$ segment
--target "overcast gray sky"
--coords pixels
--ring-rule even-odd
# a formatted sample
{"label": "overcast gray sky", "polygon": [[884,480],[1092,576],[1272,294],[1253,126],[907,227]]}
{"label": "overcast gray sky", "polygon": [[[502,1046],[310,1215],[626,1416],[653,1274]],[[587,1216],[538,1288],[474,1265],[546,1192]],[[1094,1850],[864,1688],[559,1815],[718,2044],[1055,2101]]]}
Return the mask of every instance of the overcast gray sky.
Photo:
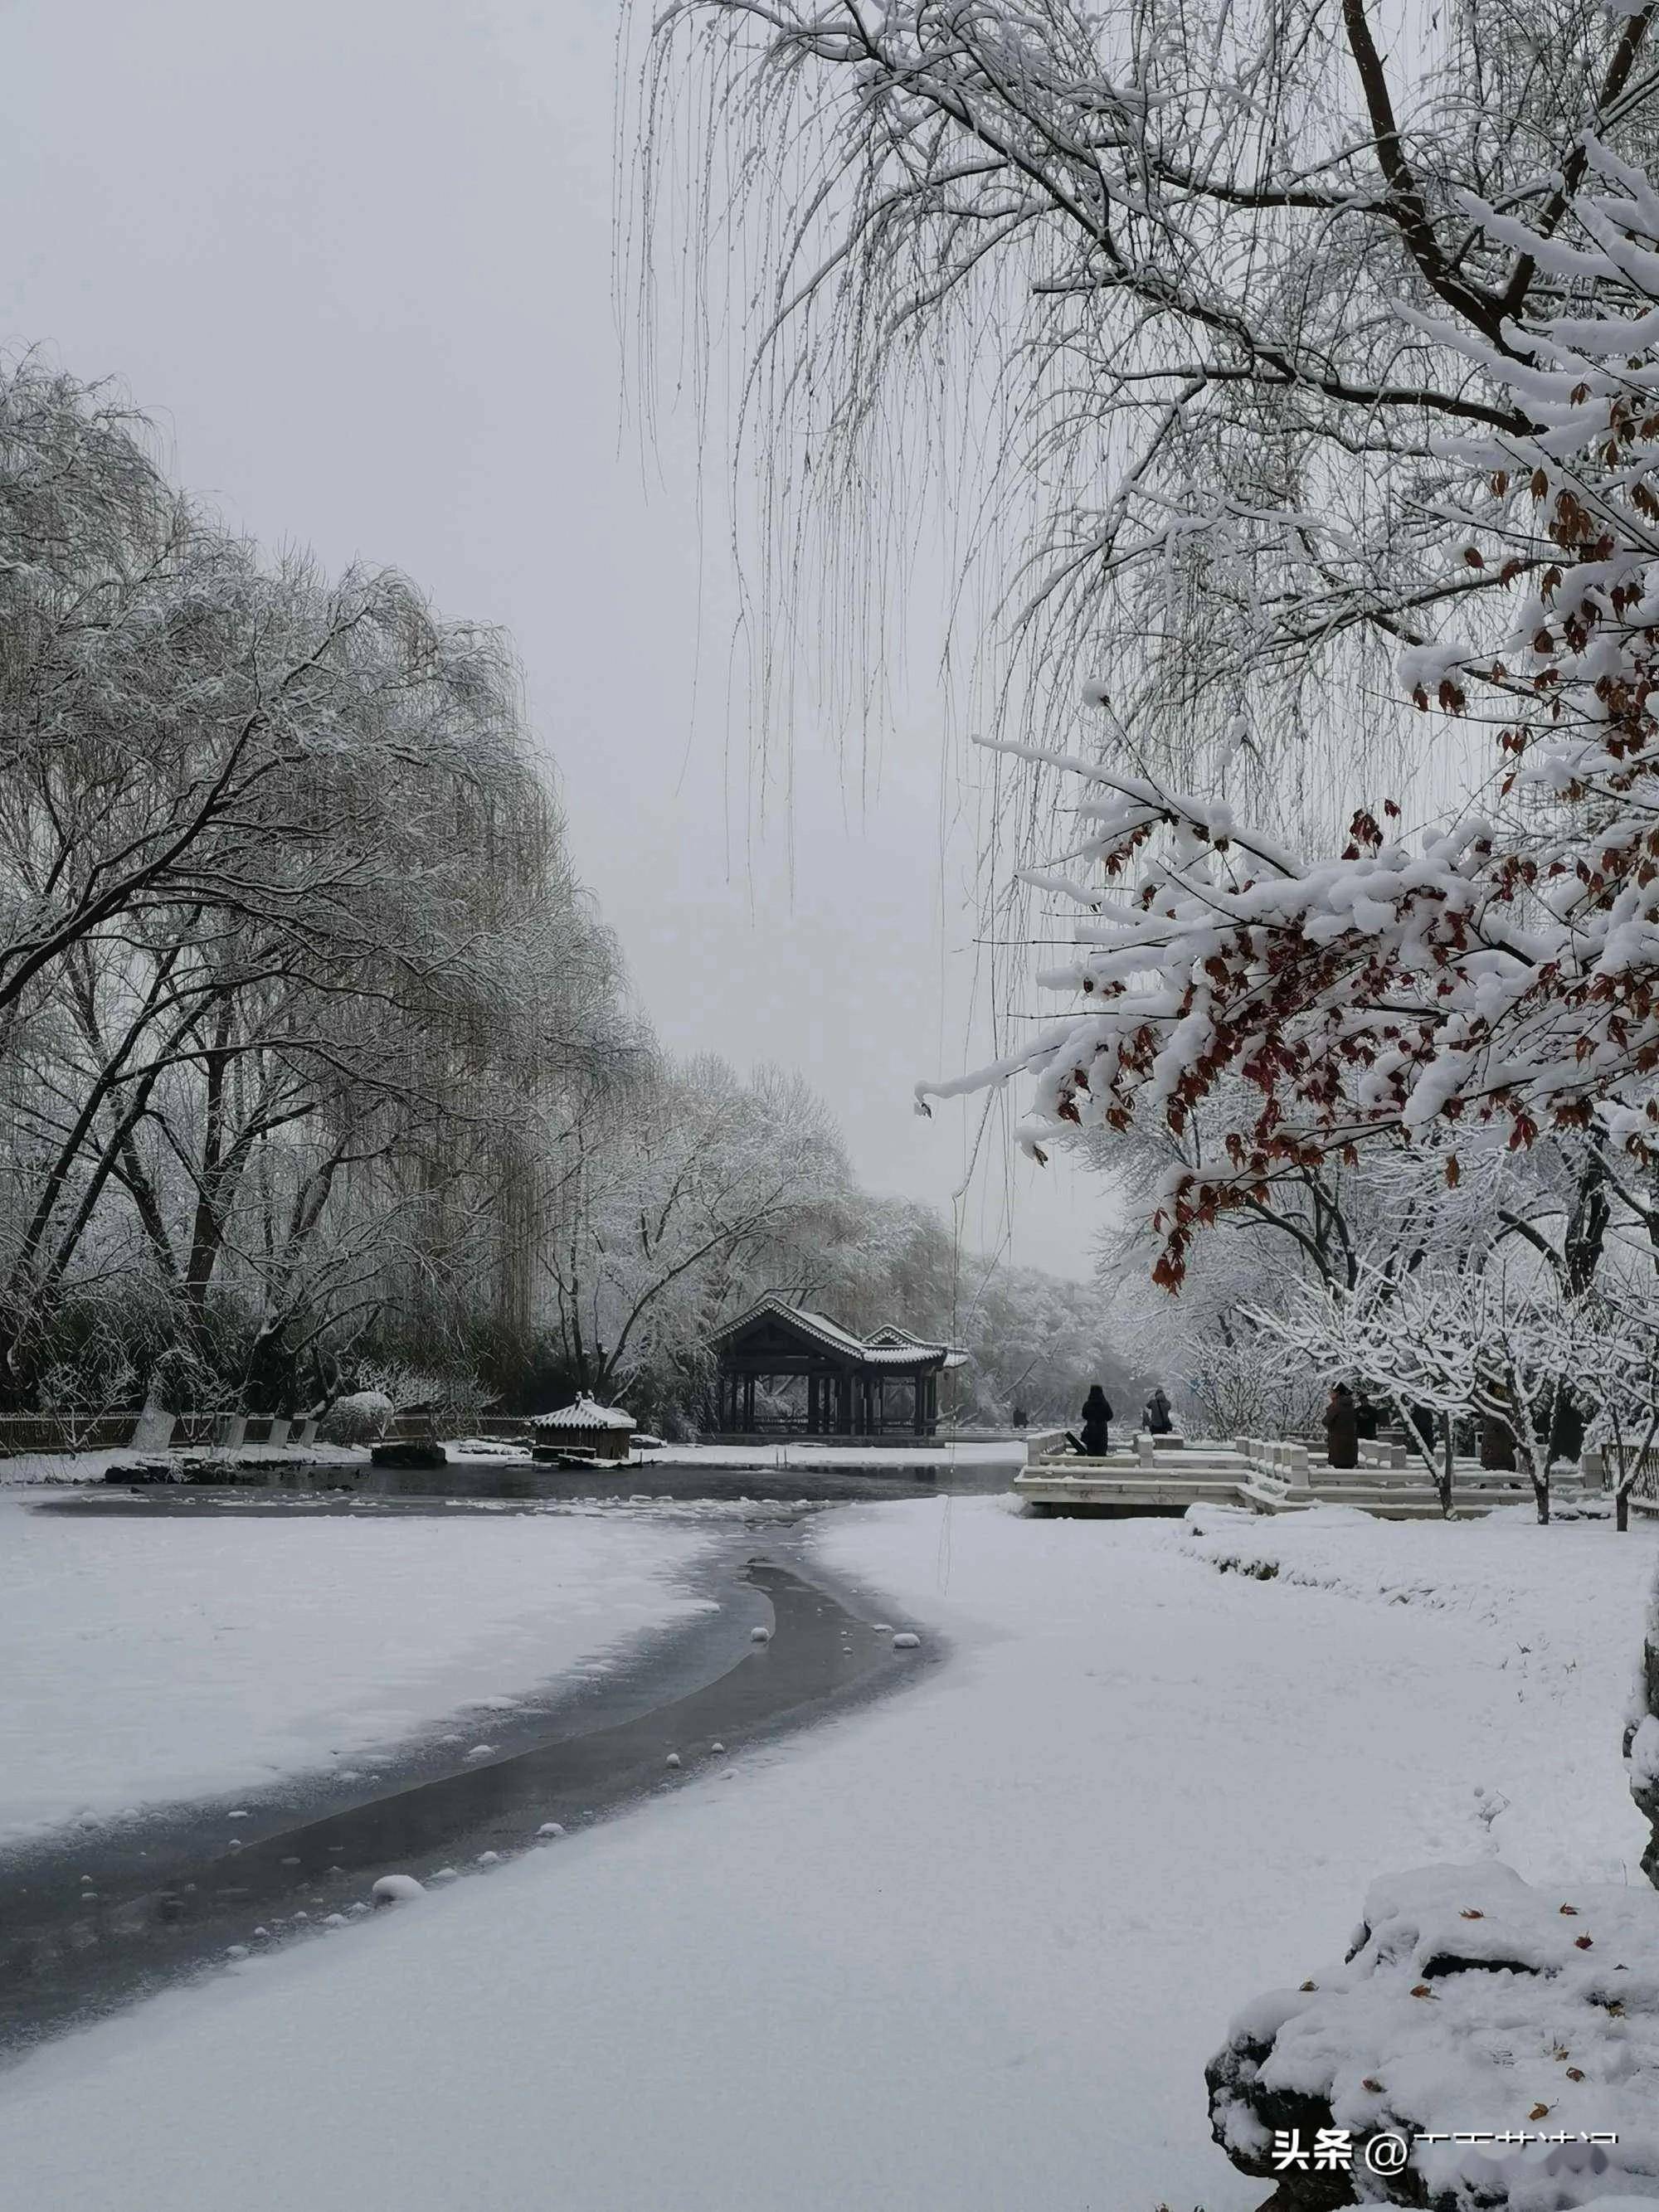
{"label": "overcast gray sky", "polygon": [[[0,344],[38,344],[78,376],[118,375],[164,430],[179,477],[266,542],[308,544],[331,566],[358,556],[406,568],[447,611],[501,622],[517,638],[537,726],[558,769],[578,863],[624,944],[641,998],[665,1043],[803,1068],[839,1112],[865,1182],[946,1205],[962,1178],[971,1108],[912,1115],[913,1082],[963,1065],[973,933],[971,836],[955,820],[939,714],[924,672],[912,673],[868,803],[805,726],[793,738],[792,802],[769,805],[758,843],[745,730],[727,738],[722,672],[732,594],[717,525],[704,551],[688,434],[676,429],[651,472],[623,422],[611,272],[616,0],[293,0],[258,9],[230,0],[0,0],[0,205],[5,211]],[[969,1240],[993,1243],[1012,1224],[1014,1259],[1082,1273],[1103,1200],[1086,1180],[1018,1164],[1010,1217],[1000,1153],[963,1215]]]}

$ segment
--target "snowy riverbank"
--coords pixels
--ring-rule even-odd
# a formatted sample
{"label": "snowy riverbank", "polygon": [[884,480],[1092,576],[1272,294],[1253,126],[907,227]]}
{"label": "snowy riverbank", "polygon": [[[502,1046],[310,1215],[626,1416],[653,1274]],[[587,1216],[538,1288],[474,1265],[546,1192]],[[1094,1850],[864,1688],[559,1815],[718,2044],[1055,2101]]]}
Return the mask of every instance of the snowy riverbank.
{"label": "snowy riverbank", "polygon": [[908,2212],[1152,2212],[1157,2204],[1243,2212],[1262,2197],[1209,2143],[1201,2069],[1240,2003],[1340,1956],[1372,1876],[1429,1862],[1502,1856],[1528,1879],[1632,1880],[1644,1833],[1626,1795],[1617,1738],[1659,1534],[1582,1523],[1540,1531],[1516,1515],[1445,1529],[1324,1513],[1288,1524],[1024,1521],[999,1500],[953,1498],[823,1516],[814,1533],[823,1561],[951,1638],[951,1657],[901,1696],[759,1755],[732,1745],[733,1780],[692,1759],[674,1795],[337,1936],[233,1970],[40,2052],[0,2083],[0,2160],[21,2202],[139,2212],[231,2201],[250,2212],[716,2212],[900,2204]]}

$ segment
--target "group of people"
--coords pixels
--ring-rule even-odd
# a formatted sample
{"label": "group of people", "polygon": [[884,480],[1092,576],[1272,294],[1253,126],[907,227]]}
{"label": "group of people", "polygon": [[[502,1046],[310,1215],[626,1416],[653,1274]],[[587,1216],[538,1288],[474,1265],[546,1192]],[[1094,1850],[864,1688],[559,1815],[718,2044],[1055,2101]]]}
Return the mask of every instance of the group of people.
{"label": "group of people", "polygon": [[[1104,1457],[1109,1451],[1109,1424],[1116,1416],[1099,1383],[1091,1386],[1082,1407],[1081,1437],[1068,1431],[1067,1439],[1073,1450],[1092,1457]],[[1143,1426],[1152,1436],[1174,1434],[1173,1409],[1162,1384],[1157,1385],[1143,1409]]]}
{"label": "group of people", "polygon": [[[1348,1469],[1358,1465],[1358,1443],[1376,1438],[1382,1416],[1362,1387],[1356,1390],[1340,1381],[1332,1388],[1323,1417],[1328,1465]],[[1104,1457],[1109,1450],[1109,1425],[1116,1416],[1101,1386],[1097,1382],[1091,1388],[1082,1407],[1080,1436],[1068,1432],[1067,1440],[1073,1450],[1091,1457]],[[1143,1409],[1143,1427],[1153,1437],[1174,1433],[1173,1409],[1164,1389],[1158,1384]]]}

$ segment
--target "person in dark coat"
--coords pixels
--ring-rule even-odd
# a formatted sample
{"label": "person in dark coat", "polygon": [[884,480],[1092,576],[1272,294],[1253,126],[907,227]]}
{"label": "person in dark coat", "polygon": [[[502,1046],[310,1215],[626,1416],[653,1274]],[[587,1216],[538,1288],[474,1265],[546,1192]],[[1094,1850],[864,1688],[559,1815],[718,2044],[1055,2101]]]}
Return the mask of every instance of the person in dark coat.
{"label": "person in dark coat", "polygon": [[1089,1456],[1105,1456],[1109,1449],[1109,1424],[1114,1417],[1114,1412],[1101,1386],[1097,1383],[1091,1388],[1082,1407],[1082,1440],[1084,1452]]}
{"label": "person in dark coat", "polygon": [[1480,1455],[1481,1468],[1486,1471],[1514,1472],[1516,1467],[1515,1435],[1511,1425],[1497,1414],[1486,1413],[1481,1418]]}
{"label": "person in dark coat", "polygon": [[1328,1464],[1334,1468],[1353,1468],[1358,1464],[1357,1410],[1352,1395],[1346,1384],[1339,1382],[1334,1388],[1323,1415]]}
{"label": "person in dark coat", "polygon": [[1357,1394],[1355,1404],[1355,1421],[1358,1437],[1364,1441],[1376,1441],[1379,1427],[1379,1410],[1362,1387]]}
{"label": "person in dark coat", "polygon": [[1156,1387],[1145,1408],[1145,1425],[1148,1432],[1155,1436],[1173,1434],[1174,1427],[1171,1406],[1161,1384]]}

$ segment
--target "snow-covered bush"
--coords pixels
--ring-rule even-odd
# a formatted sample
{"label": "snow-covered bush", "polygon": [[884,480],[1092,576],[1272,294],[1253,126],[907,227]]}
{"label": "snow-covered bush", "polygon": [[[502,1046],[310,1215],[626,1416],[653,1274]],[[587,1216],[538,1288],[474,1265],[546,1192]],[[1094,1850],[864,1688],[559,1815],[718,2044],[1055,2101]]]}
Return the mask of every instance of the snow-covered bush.
{"label": "snow-covered bush", "polygon": [[236,1404],[235,1387],[218,1366],[193,1344],[177,1340],[155,1357],[149,1376],[148,1396],[150,1403],[175,1413],[221,1414],[233,1412]]}
{"label": "snow-covered bush", "polygon": [[383,1437],[394,1413],[392,1401],[384,1391],[371,1389],[356,1391],[337,1400],[323,1418],[318,1431],[320,1441],[338,1445],[360,1445],[375,1443]]}
{"label": "snow-covered bush", "polygon": [[[1374,1884],[1348,1958],[1292,1989],[1260,1996],[1239,2014],[1207,2073],[1215,2140],[1243,2172],[1280,2182],[1279,2203],[1315,2208],[1350,2203],[1349,2179],[1363,2200],[1455,2212],[1559,2212],[1606,2197],[1659,2195],[1659,1893],[1605,1885],[1532,1887],[1501,1864],[1419,1869]],[[1386,2133],[1411,2142],[1410,2162],[1392,2176],[1364,2171],[1365,2146]],[[1318,2164],[1314,2154],[1321,2129],[1346,2131],[1356,2150],[1352,2176]]]}
{"label": "snow-covered bush", "polygon": [[449,1435],[468,1432],[477,1426],[491,1401],[489,1391],[477,1371],[470,1367],[426,1368],[402,1360],[362,1362],[356,1375],[361,1391],[383,1395],[393,1413],[430,1413],[438,1434]]}

